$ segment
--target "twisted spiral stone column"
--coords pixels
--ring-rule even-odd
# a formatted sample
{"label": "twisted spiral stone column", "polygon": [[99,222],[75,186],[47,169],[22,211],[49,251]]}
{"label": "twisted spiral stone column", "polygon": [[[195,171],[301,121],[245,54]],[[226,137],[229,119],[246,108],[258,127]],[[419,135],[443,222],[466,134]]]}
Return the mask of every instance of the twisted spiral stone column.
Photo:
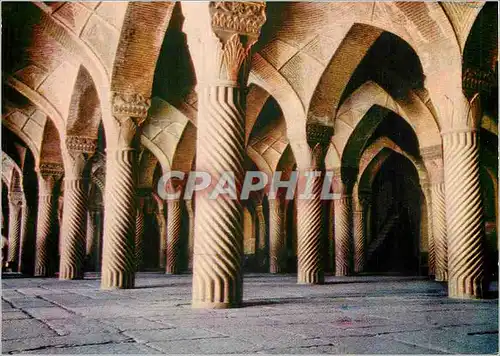
{"label": "twisted spiral stone column", "polygon": [[14,192],[9,194],[9,228],[8,243],[9,241],[8,250],[8,258],[7,260],[9,268],[13,271],[17,271],[20,243],[21,218],[22,204],[22,198],[15,195],[19,192]]}
{"label": "twisted spiral stone column", "polygon": [[203,114],[199,121],[196,170],[210,172],[213,182],[218,182],[224,172],[231,172],[235,174],[237,199],[233,200],[224,194],[215,199],[209,199],[206,192],[196,195],[195,234],[193,274],[193,306],[198,307],[223,308],[241,305],[242,296],[242,282],[241,267],[243,252],[243,208],[239,199],[243,173],[244,141],[244,120],[243,111],[240,105],[240,89],[231,87],[204,87],[201,93],[200,110]]}
{"label": "twisted spiral stone column", "polygon": [[443,137],[445,192],[448,248],[448,282],[449,296],[456,298],[479,298],[483,296],[486,287],[485,272],[483,208],[479,175],[479,149],[478,134],[474,131],[444,132]]}
{"label": "twisted spiral stone column", "polygon": [[335,247],[334,224],[334,216],[335,212],[334,207],[334,202],[333,200],[329,202],[329,213],[327,218],[328,228],[328,271],[331,274],[333,274],[335,269],[335,253],[334,255]]}
{"label": "twisted spiral stone column", "polygon": [[96,207],[94,207],[88,212],[87,219],[86,257],[88,262],[88,266],[91,271],[98,271],[99,267],[100,232],[100,228],[99,224],[100,220],[100,210]]}
{"label": "twisted spiral stone column", "polygon": [[142,264],[144,251],[143,247],[144,235],[144,197],[139,197],[137,202],[136,213],[135,238],[135,261],[136,271],[140,271],[139,270]]}
{"label": "twisted spiral stone column", "polygon": [[353,224],[354,246],[354,272],[358,273],[363,272],[365,263],[365,239],[366,241],[364,226],[364,211],[353,211]]}
{"label": "twisted spiral stone column", "polygon": [[84,276],[84,264],[86,248],[87,209],[87,193],[85,187],[85,181],[82,179],[71,179],[65,178],[64,206],[61,232],[62,240],[59,279],[63,280],[72,279],[82,279]]}
{"label": "twisted spiral stone column", "polygon": [[159,243],[159,250],[160,248],[159,255],[159,267],[165,269],[166,267],[166,246],[167,236],[166,219],[163,200],[157,198],[158,210],[156,215],[159,231],[160,240]]}
{"label": "twisted spiral stone column", "polygon": [[[428,276],[435,276],[436,263],[435,240],[433,231],[432,200],[432,191],[431,184],[424,180],[421,184],[423,194],[423,198],[426,203],[422,202],[421,207],[422,218],[421,227],[421,240],[428,240]],[[426,222],[424,224],[424,216]]]}
{"label": "twisted spiral stone column", "polygon": [[313,284],[319,284],[324,283],[324,271],[322,259],[322,241],[323,209],[321,201],[321,193],[323,181],[323,176],[317,176],[310,179],[312,189],[310,199],[298,199],[297,204],[297,219],[298,223],[297,232],[298,277],[298,283]]}
{"label": "twisted spiral stone column", "polygon": [[173,200],[167,200],[167,207],[168,210],[167,215],[167,233],[166,256],[166,274],[174,274],[179,273],[179,260],[180,244],[181,222],[181,211],[180,200],[177,199]]}
{"label": "twisted spiral stone column", "polygon": [[279,198],[274,199],[269,199],[269,244],[270,242],[269,251],[269,263],[270,273],[281,273],[285,271],[286,254],[285,237],[284,225],[285,213],[285,204],[283,200]]}
{"label": "twisted spiral stone column", "polygon": [[189,221],[188,224],[188,231],[189,229],[188,236],[188,270],[192,272],[193,266],[193,262],[194,240],[194,226],[195,222],[194,221],[193,200],[189,201],[190,200],[186,201],[186,209],[188,216]]}
{"label": "twisted spiral stone column", "polygon": [[196,169],[210,174],[213,188],[228,171],[234,183],[235,200],[226,194],[209,199],[208,190],[196,193],[192,307],[223,308],[239,306],[242,301],[242,276],[241,269],[243,254],[243,208],[240,200],[240,196],[244,173],[243,165],[245,157],[245,114],[243,90],[247,83],[250,66],[251,48],[260,35],[260,30],[265,21],[265,3],[211,3],[205,4],[186,5],[186,28],[195,27],[188,37],[188,44],[193,50],[193,60],[198,80],[198,130],[196,160]]}
{"label": "twisted spiral stone column", "polygon": [[335,254],[336,276],[345,276],[349,275],[350,271],[351,241],[352,226],[351,201],[351,196],[344,195],[339,199],[335,201]]}
{"label": "twisted spiral stone column", "polygon": [[263,207],[261,202],[256,206],[255,210],[257,221],[258,229],[257,252],[256,250],[257,257],[257,261],[259,270],[264,271],[267,265],[266,260],[266,224],[264,216]]}
{"label": "twisted spiral stone column", "polygon": [[29,247],[28,242],[28,229],[29,209],[28,204],[26,200],[24,200],[22,206],[21,217],[20,240],[19,254],[18,265],[18,271],[22,272],[26,269],[25,266],[26,265],[25,260],[26,251],[27,251]]}
{"label": "twisted spiral stone column", "polygon": [[54,176],[42,177],[39,178],[39,193],[38,206],[37,229],[36,241],[35,262],[35,276],[43,277],[47,277],[51,275],[49,256],[49,249],[52,244],[54,221],[56,217],[54,187],[57,178]]}
{"label": "twisted spiral stone column", "polygon": [[448,281],[448,256],[447,245],[446,222],[445,190],[444,183],[432,184],[432,212],[433,210],[432,219],[434,243],[435,257],[435,277],[436,281]]}
{"label": "twisted spiral stone column", "polygon": [[135,166],[135,150],[131,148],[120,148],[112,151],[108,150],[107,159],[107,171],[106,180],[104,230],[103,255],[101,285],[102,289],[123,288],[133,288],[135,275],[135,228],[136,220],[134,172]]}

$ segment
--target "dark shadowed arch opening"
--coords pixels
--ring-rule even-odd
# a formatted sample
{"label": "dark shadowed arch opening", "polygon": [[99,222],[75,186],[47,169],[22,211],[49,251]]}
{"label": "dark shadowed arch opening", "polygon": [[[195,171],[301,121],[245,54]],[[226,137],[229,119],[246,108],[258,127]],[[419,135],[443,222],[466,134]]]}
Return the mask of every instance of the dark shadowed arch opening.
{"label": "dark shadowed arch opening", "polygon": [[394,152],[390,157],[385,160],[373,181],[371,212],[367,245],[367,272],[396,274],[415,275],[419,274],[420,266],[420,232],[422,193],[419,183],[418,174],[413,164],[405,157]]}

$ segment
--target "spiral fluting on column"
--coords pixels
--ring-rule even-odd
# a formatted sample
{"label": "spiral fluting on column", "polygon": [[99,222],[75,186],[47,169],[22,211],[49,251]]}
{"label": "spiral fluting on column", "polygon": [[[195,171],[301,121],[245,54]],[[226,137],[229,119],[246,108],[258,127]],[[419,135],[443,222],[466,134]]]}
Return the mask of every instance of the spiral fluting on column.
{"label": "spiral fluting on column", "polygon": [[461,298],[475,298],[482,297],[485,290],[485,272],[483,208],[479,175],[479,153],[478,136],[476,132],[466,131],[464,132],[450,132],[443,135],[444,166],[448,253],[448,292],[450,297]]}
{"label": "spiral fluting on column", "polygon": [[[144,237],[144,204],[141,202],[137,204],[136,214],[135,237],[135,259],[136,271],[140,271],[139,270],[142,264],[144,251],[143,245]],[[143,199],[142,197],[138,199]]]}
{"label": "spiral fluting on column", "polygon": [[320,175],[311,179],[312,195],[307,199],[298,199],[297,204],[297,222],[298,220],[297,233],[298,283],[311,284],[319,284],[324,283],[324,271],[322,257],[323,208],[321,200],[320,201],[323,179]]}
{"label": "spiral fluting on column", "polygon": [[174,274],[179,273],[179,262],[180,244],[181,222],[181,209],[179,200],[168,200],[167,203],[168,212],[167,213],[167,233],[166,256],[166,274]]}
{"label": "spiral fluting on column", "polygon": [[86,259],[91,270],[95,270],[96,261],[98,244],[96,231],[97,229],[96,224],[95,211],[89,211],[87,215],[86,243],[85,251],[86,255]]}
{"label": "spiral fluting on column", "polygon": [[26,250],[29,248],[28,243],[28,229],[29,209],[28,205],[26,201],[24,201],[22,206],[21,215],[20,241],[19,245],[18,264],[18,271],[24,272],[25,267],[25,263],[24,259],[25,259]]}
{"label": "spiral fluting on column", "polygon": [[20,243],[21,219],[21,201],[15,201],[13,202],[9,202],[9,223],[8,246],[8,266],[15,272],[18,266],[18,262]]}
{"label": "spiral fluting on column", "polygon": [[351,215],[351,196],[343,196],[334,202],[335,206],[335,256],[336,276],[345,276],[349,275],[350,269],[351,243],[352,224]]}
{"label": "spiral fluting on column", "polygon": [[134,164],[134,150],[130,148],[108,151],[108,170],[106,178],[105,206],[102,271],[101,288],[105,289],[120,288],[133,288],[135,275],[135,228],[136,220],[135,197]]}
{"label": "spiral fluting on column", "polygon": [[84,264],[86,248],[87,209],[87,193],[85,187],[85,183],[83,179],[71,179],[65,178],[64,207],[63,212],[61,234],[62,240],[59,279],[63,280],[70,279],[82,279],[84,276]]}
{"label": "spiral fluting on column", "polygon": [[55,218],[55,214],[54,203],[52,194],[39,195],[38,207],[37,228],[35,259],[35,276],[43,277],[47,277],[51,274],[49,262],[49,248],[51,243],[53,223]]}
{"label": "spiral fluting on column", "polygon": [[448,281],[448,260],[446,224],[445,188],[443,183],[432,184],[432,212],[433,210],[432,219],[434,243],[435,259],[435,277],[436,281]]}
{"label": "spiral fluting on column", "polygon": [[267,259],[266,254],[266,225],[264,215],[262,201],[256,206],[255,211],[257,220],[258,232],[258,238],[256,256],[257,254],[257,261],[259,270],[264,271],[267,264],[266,259]]}
{"label": "spiral fluting on column", "polygon": [[365,263],[365,243],[366,239],[364,225],[364,211],[353,211],[353,226],[354,248],[354,272],[359,273],[364,271]]}
{"label": "spiral fluting on column", "polygon": [[194,220],[193,201],[191,200],[192,201],[187,201],[186,208],[186,209],[188,216],[189,221],[188,224],[188,270],[192,272],[193,266],[193,262],[194,240],[194,226],[195,222]]}
{"label": "spiral fluting on column", "polygon": [[[434,233],[433,232],[428,234],[428,275],[431,276],[436,276],[436,246]],[[434,231],[434,228],[432,228],[432,231]],[[440,279],[435,279],[438,280]]]}
{"label": "spiral fluting on column", "polygon": [[286,253],[284,224],[285,204],[282,199],[277,198],[275,199],[269,199],[269,253],[269,267],[270,273],[281,273],[285,271],[285,264],[287,255]]}
{"label": "spiral fluting on column", "polygon": [[160,248],[159,265],[160,268],[165,269],[166,267],[166,243],[167,237],[166,219],[165,214],[163,209],[161,209],[157,214],[157,218],[159,230],[160,241],[159,248]]}
{"label": "spiral fluting on column", "polygon": [[239,199],[243,176],[244,146],[244,117],[240,102],[240,88],[220,86],[203,87],[200,92],[196,170],[207,172],[211,175],[214,186],[224,172],[234,173],[237,199],[232,200],[226,195],[221,195],[215,199],[210,199],[207,192],[196,192],[195,229],[193,271],[193,307],[222,308],[240,306],[242,299],[242,279],[241,268],[243,252],[243,208]]}

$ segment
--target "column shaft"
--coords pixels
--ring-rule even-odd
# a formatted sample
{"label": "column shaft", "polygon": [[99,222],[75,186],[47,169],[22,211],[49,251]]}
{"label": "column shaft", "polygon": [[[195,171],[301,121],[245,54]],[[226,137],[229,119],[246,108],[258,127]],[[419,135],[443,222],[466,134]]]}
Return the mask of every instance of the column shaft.
{"label": "column shaft", "polygon": [[84,266],[86,246],[87,210],[88,212],[87,199],[87,193],[85,187],[85,183],[83,179],[71,179],[65,178],[64,206],[61,233],[60,235],[62,239],[61,246],[61,254],[59,279],[63,280],[68,279],[82,279],[84,276]]}
{"label": "column shaft", "polygon": [[448,256],[447,245],[446,222],[446,217],[445,194],[444,183],[432,184],[432,221],[434,242],[435,258],[435,277],[436,281],[448,281]]}
{"label": "column shaft", "polygon": [[168,200],[167,203],[167,232],[166,255],[166,274],[175,274],[179,273],[179,263],[181,223],[181,208],[179,200]]}
{"label": "column shaft", "polygon": [[186,209],[188,216],[189,221],[188,224],[188,270],[192,272],[193,266],[193,262],[194,240],[194,225],[195,223],[194,218],[193,203],[195,203],[191,200],[192,201],[186,201]]}
{"label": "column shaft", "polygon": [[282,199],[276,198],[278,199],[269,199],[269,267],[270,273],[280,273],[285,272],[286,262],[287,256],[284,225],[285,221],[285,203]]}
{"label": "column shaft", "polygon": [[365,246],[366,238],[365,234],[364,217],[364,210],[358,211],[353,211],[353,227],[354,249],[354,272],[359,273],[364,271],[365,263]]}
{"label": "column shaft", "polygon": [[197,192],[196,198],[194,255],[193,272],[193,298],[192,303],[194,307],[224,308],[240,305],[242,300],[242,279],[241,268],[243,253],[243,208],[239,199],[243,176],[244,144],[244,112],[240,104],[240,89],[235,87],[215,86],[207,86],[200,91],[196,170],[209,172],[215,185],[224,172],[234,173],[237,199],[232,200],[226,195],[222,195],[215,199],[209,199],[207,192]]}
{"label": "column shaft", "polygon": [[343,196],[335,202],[335,256],[336,276],[345,276],[349,275],[350,271],[351,245],[352,227],[351,200],[351,196]]}
{"label": "column shaft", "polygon": [[91,271],[97,271],[98,257],[99,242],[97,233],[99,229],[97,225],[97,220],[96,218],[97,212],[92,210],[87,213],[86,249],[86,259],[88,262],[87,264]]}
{"label": "column shaft", "polygon": [[101,280],[101,288],[105,289],[120,288],[133,288],[135,275],[135,229],[136,219],[135,196],[135,183],[134,176],[135,162],[134,158],[135,152],[131,147],[107,152],[107,162],[105,204],[102,275]]}
{"label": "column shaft", "polygon": [[25,262],[25,256],[28,249],[30,248],[28,244],[28,229],[29,209],[27,201],[25,200],[22,205],[21,220],[20,237],[20,241],[18,265],[18,271],[24,272],[26,263]]}
{"label": "column shaft", "polygon": [[167,235],[166,220],[165,211],[163,205],[163,200],[158,200],[158,204],[157,221],[158,225],[160,242],[159,245],[159,267],[165,270],[166,266],[166,245]]}
{"label": "column shaft", "polygon": [[445,192],[448,250],[448,282],[449,296],[457,298],[475,298],[482,297],[485,292],[485,270],[483,209],[479,173],[479,147],[478,136],[476,132],[467,131],[465,132],[451,132],[443,135]]}
{"label": "column shaft", "polygon": [[135,237],[135,261],[136,271],[139,271],[142,265],[144,252],[144,246],[143,248],[144,238],[144,232],[145,228],[144,221],[145,218],[144,213],[144,204],[143,197],[137,198],[143,201],[138,201],[136,212]]}
{"label": "column shaft", "polygon": [[258,232],[257,251],[257,259],[258,267],[260,271],[264,271],[267,265],[266,260],[266,224],[264,216],[263,207],[261,202],[256,207],[255,212],[256,210],[256,215],[258,227]]}
{"label": "column shaft", "polygon": [[55,217],[54,198],[52,191],[39,194],[37,227],[36,244],[35,269],[35,276],[47,277],[51,274],[49,262],[49,249],[52,244],[54,221]]}
{"label": "column shaft", "polygon": [[323,206],[321,200],[321,193],[323,181],[323,177],[315,177],[311,179],[312,181],[312,196],[308,199],[298,199],[297,204],[297,219],[298,223],[297,230],[298,279],[298,283],[317,284],[324,283],[324,271],[322,259],[322,248]]}
{"label": "column shaft", "polygon": [[8,255],[8,267],[12,269],[12,271],[17,271],[20,243],[21,217],[22,204],[21,206],[22,201],[16,197],[10,197],[9,206],[9,216]]}

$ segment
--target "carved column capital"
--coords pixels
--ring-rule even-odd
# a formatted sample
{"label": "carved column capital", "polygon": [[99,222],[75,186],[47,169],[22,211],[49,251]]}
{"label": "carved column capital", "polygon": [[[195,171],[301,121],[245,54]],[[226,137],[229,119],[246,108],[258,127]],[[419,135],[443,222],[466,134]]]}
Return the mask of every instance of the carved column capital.
{"label": "carved column capital", "polygon": [[8,193],[8,197],[9,203],[10,204],[13,206],[20,207],[23,205],[24,200],[24,196],[23,192],[19,191],[12,191]]}
{"label": "carved column capital", "polygon": [[64,174],[64,168],[63,164],[59,163],[41,163],[38,170],[42,178],[46,178],[53,177],[56,179],[60,179]]}
{"label": "carved column capital", "polygon": [[52,195],[53,193],[53,189],[57,181],[58,181],[63,177],[64,173],[64,166],[59,163],[41,163],[38,169],[39,175],[39,196]]}
{"label": "carved column capital", "polygon": [[329,144],[333,133],[333,127],[319,123],[309,123],[306,128],[307,141],[312,150],[311,164],[313,168],[319,168],[323,166],[323,162],[328,149]]}
{"label": "carved column capital", "polygon": [[116,135],[118,148],[129,148],[133,146],[134,138],[138,130],[147,118],[148,111],[151,104],[151,99],[139,93],[130,93],[112,92],[112,113],[118,125],[118,131]]}
{"label": "carved column capital", "polygon": [[147,116],[149,108],[151,105],[151,99],[139,93],[128,93],[112,92],[112,110],[113,116],[119,121],[129,119],[131,119],[138,127],[143,123]]}
{"label": "carved column capital", "polygon": [[97,145],[97,141],[95,138],[91,138],[78,136],[66,136],[66,146],[70,154],[84,153],[89,155],[93,155],[96,149]]}
{"label": "carved column capital", "polygon": [[66,172],[65,179],[81,179],[85,166],[94,154],[97,147],[97,140],[93,138],[74,136],[67,136],[65,141],[67,150],[66,165]]}
{"label": "carved column capital", "polygon": [[256,39],[259,37],[261,28],[266,20],[265,10],[266,6],[265,2],[250,2],[228,1],[212,1],[210,5],[211,21],[212,27],[215,33],[228,32],[238,33]]}
{"label": "carved column capital", "polygon": [[198,82],[199,87],[217,85],[239,87],[246,82],[249,70],[249,62],[251,49],[259,37],[261,28],[266,21],[265,8],[265,2],[232,2],[218,1],[209,3],[209,11],[212,31],[203,35],[202,43],[203,60]]}

